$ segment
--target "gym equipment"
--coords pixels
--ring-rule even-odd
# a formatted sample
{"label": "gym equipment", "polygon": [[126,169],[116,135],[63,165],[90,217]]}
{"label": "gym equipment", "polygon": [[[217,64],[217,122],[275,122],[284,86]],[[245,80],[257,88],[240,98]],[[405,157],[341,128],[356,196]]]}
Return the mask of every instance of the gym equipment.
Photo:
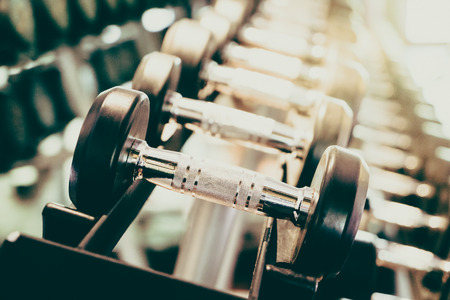
{"label": "gym equipment", "polygon": [[[218,203],[262,215],[268,215],[283,219],[288,219],[298,226],[299,235],[294,249],[291,249],[291,259],[296,269],[301,269],[318,277],[337,273],[345,260],[357,230],[366,195],[368,180],[367,167],[361,159],[347,150],[335,146],[330,148],[324,153],[311,186],[299,189],[260,174],[237,167],[224,166],[219,163],[210,162],[172,151],[152,148],[146,145],[145,138],[149,114],[149,102],[144,93],[117,87],[100,94],[95,101],[83,125],[75,152],[72,166],[69,190],[71,198],[79,210],[97,215],[109,210],[134,179],[143,179],[171,190],[193,195],[197,198]],[[321,252],[328,255],[316,255]]]}
{"label": "gym equipment", "polygon": [[176,122],[189,129],[205,133],[222,138],[256,146],[268,150],[277,150],[281,153],[288,153],[304,162],[305,174],[300,175],[305,183],[311,181],[322,154],[328,146],[336,145],[345,147],[350,136],[352,118],[351,111],[332,99],[322,105],[317,117],[313,118],[313,124],[311,129],[307,128],[296,129],[268,118],[209,102],[184,98],[181,94],[175,92],[181,70],[181,62],[179,58],[168,54],[157,52],[153,52],[144,57],[137,69],[133,79],[133,89],[143,91],[151,99],[150,103],[152,116],[149,120],[146,142],[151,146],[156,147],[162,143],[161,136],[164,125],[169,122]]}
{"label": "gym equipment", "polygon": [[[180,20],[172,25],[167,32],[161,47],[161,52],[171,54],[181,58],[182,64],[181,79],[179,89],[180,93],[190,98],[197,97],[198,89],[205,84],[211,85],[217,91],[243,99],[283,110],[287,110],[293,108],[305,114],[311,113],[317,107],[330,98],[317,91],[307,89],[294,84],[287,80],[264,74],[240,68],[235,68],[218,64],[210,59],[212,54],[211,47],[213,39],[212,33],[197,23],[186,20]],[[195,40],[187,37],[195,30]]]}
{"label": "gym equipment", "polygon": [[[238,68],[244,68],[285,79],[309,89],[316,89],[322,91],[328,96],[338,98],[348,102],[353,109],[357,109],[361,100],[365,94],[368,77],[367,72],[361,64],[349,59],[337,59],[332,55],[320,65],[304,61],[297,57],[289,56],[261,48],[243,46],[233,42],[227,42],[230,34],[230,25],[228,20],[210,8],[200,16],[198,22],[203,27],[211,31],[215,46],[214,53],[218,49],[220,58],[226,65]],[[176,29],[180,35],[198,36],[202,34],[195,20],[184,19],[177,22]],[[187,51],[196,51],[192,49]]]}

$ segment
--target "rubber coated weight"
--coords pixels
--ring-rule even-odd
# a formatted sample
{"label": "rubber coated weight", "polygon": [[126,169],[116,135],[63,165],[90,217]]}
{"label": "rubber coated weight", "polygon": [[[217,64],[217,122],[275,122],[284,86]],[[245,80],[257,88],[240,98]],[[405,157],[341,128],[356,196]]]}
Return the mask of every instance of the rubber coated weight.
{"label": "rubber coated weight", "polygon": [[144,93],[134,91],[119,87],[115,87],[100,94],[94,102],[83,124],[74,154],[70,176],[69,193],[71,200],[80,211],[97,216],[107,213],[114,205],[134,179],[122,176],[129,148],[134,139],[144,139],[146,134],[149,112],[149,102]]}
{"label": "rubber coated weight", "polygon": [[353,115],[352,111],[348,105],[342,100],[326,97],[323,101],[321,105],[318,105],[319,109],[315,115],[314,120],[314,134],[304,161],[304,165],[297,184],[297,187],[309,186],[312,180],[323,154],[330,145],[338,145],[346,148],[351,135]]}
{"label": "rubber coated weight", "polygon": [[311,185],[320,194],[312,206],[313,212],[307,221],[305,238],[298,241],[298,255],[294,258],[293,265],[294,269],[303,274],[316,277],[324,277],[335,276],[341,269],[348,255],[358,229],[364,207],[368,187],[369,173],[368,168],[364,161],[350,151],[333,145],[326,150],[319,164]]}
{"label": "rubber coated weight", "polygon": [[199,72],[201,71],[204,61],[211,58],[214,46],[214,39],[212,33],[207,29],[201,26],[197,21],[186,19],[181,19],[173,24],[168,30],[164,38],[161,48],[161,52],[171,54],[180,58],[182,62],[181,81],[179,88],[180,93],[189,98],[196,98],[199,90],[202,84],[199,79]]}
{"label": "rubber coated weight", "polygon": [[138,67],[133,78],[132,88],[144,92],[148,97],[150,101],[150,111],[152,116],[149,120],[146,140],[149,146],[156,147],[161,144],[161,136],[164,125],[168,122],[170,115],[164,115],[162,110],[166,96],[169,91],[176,91],[181,70],[181,60],[177,57],[159,52],[153,52],[143,57]]}

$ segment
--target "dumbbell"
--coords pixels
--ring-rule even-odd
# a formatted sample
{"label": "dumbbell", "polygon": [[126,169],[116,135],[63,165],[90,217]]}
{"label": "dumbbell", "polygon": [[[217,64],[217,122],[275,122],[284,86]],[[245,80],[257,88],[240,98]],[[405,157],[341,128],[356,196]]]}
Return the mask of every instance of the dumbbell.
{"label": "dumbbell", "polygon": [[[235,42],[226,42],[229,38],[230,26],[229,21],[211,9],[203,12],[199,18],[198,22],[204,27],[211,31],[215,42],[216,48],[219,48],[219,54],[224,63],[231,66],[244,68],[289,80],[299,85],[309,88],[317,89],[323,91],[326,95],[347,101],[353,109],[357,108],[359,103],[366,92],[367,72],[360,63],[348,59],[328,61],[324,62],[320,65],[308,63],[297,57],[289,56],[264,49],[240,45]],[[188,35],[193,36],[200,34],[194,20],[184,20],[179,22],[173,26],[181,27],[173,30],[184,31],[179,35]]]}
{"label": "dumbbell", "polygon": [[172,25],[167,32],[161,48],[162,52],[181,57],[182,63],[181,79],[179,90],[184,96],[191,98],[197,97],[199,85],[206,82],[216,90],[243,99],[283,110],[294,108],[303,113],[313,113],[314,109],[331,99],[317,91],[309,90],[293,84],[292,82],[268,75],[247,70],[220,65],[213,61],[209,60],[212,37],[211,32],[197,24],[189,23],[189,26],[198,26],[196,37],[184,35],[184,23],[189,21],[183,20]]}
{"label": "dumbbell", "polygon": [[431,230],[445,231],[449,225],[449,220],[447,216],[441,215],[431,215],[416,207],[375,197],[371,197],[368,199],[369,203],[369,222],[389,224],[409,229],[427,228]]}
{"label": "dumbbell", "polygon": [[25,107],[21,100],[11,85],[8,81],[9,75],[9,70],[5,67],[0,67],[0,135],[2,142],[0,146],[0,173],[9,170],[15,161],[20,159],[32,157],[36,152],[37,142],[32,133],[30,119]]}
{"label": "dumbbell", "polygon": [[432,252],[445,258],[448,254],[448,249],[446,243],[448,243],[448,237],[449,219],[446,213],[433,214],[429,214],[417,207],[376,197],[369,192],[368,203],[365,210],[359,230],[368,231],[383,237],[389,240],[416,247]]}
{"label": "dumbbell", "polygon": [[132,88],[146,93],[150,100],[152,117],[149,122],[146,140],[150,146],[156,147],[162,143],[161,136],[164,125],[171,120],[176,122],[189,129],[225,139],[249,144],[254,144],[263,149],[274,149],[282,153],[288,153],[304,161],[304,170],[301,174],[302,181],[310,183],[321,156],[327,147],[333,145],[346,146],[351,130],[351,112],[337,102],[329,101],[326,105],[322,105],[317,117],[313,121],[312,131],[305,129],[297,130],[274,120],[232,108],[205,101],[183,98],[181,94],[175,92],[181,70],[181,60],[175,56],[158,52],[153,52],[143,58],[134,75]]}
{"label": "dumbbell", "polygon": [[[283,16],[282,19],[286,20],[291,14],[295,14],[295,17],[288,19],[292,22],[289,27],[297,28],[302,27],[313,27],[315,30],[325,32],[327,27],[328,27],[327,20],[324,20],[325,15],[330,15],[332,19],[338,19],[332,17],[339,15],[334,13],[328,9],[332,6],[328,3],[324,5],[323,3],[319,4],[317,2],[311,3],[288,2],[280,3],[276,1],[264,1],[260,3],[257,3],[256,8],[252,1],[230,0],[222,0],[214,2],[213,9],[229,19],[232,23],[233,32],[235,33],[237,29],[249,15],[251,11],[255,10],[257,15],[262,15],[265,17],[274,19],[281,14]],[[320,17],[316,14],[313,18],[314,10],[320,10]],[[329,27],[335,27],[340,24],[338,22],[334,22],[334,26]],[[286,7],[288,7],[288,11],[285,11]]]}
{"label": "dumbbell", "polygon": [[344,58],[357,59],[357,56],[351,46],[346,44],[333,42],[326,46],[310,44],[307,39],[280,32],[275,30],[258,28],[250,24],[245,24],[242,28],[238,30],[236,36],[239,43],[250,46],[262,48],[287,55],[297,57],[309,62],[320,63],[329,55],[334,55],[337,61]]}
{"label": "dumbbell", "polygon": [[275,30],[304,38],[312,41],[317,39],[316,33],[320,35],[319,40],[326,38],[331,39],[335,42],[342,42],[353,43],[357,41],[357,37],[354,28],[358,24],[356,21],[355,13],[352,9],[339,7],[310,5],[293,1],[263,1],[258,7],[256,12],[250,23],[262,29],[268,29]]}
{"label": "dumbbell", "polygon": [[121,26],[111,25],[106,27],[98,37],[88,37],[82,40],[80,47],[81,51],[92,66],[96,73],[99,87],[99,91],[104,90],[131,80],[131,79],[142,55],[154,50],[155,46],[150,37],[146,35],[142,26],[135,22],[130,22]]}
{"label": "dumbbell", "polygon": [[[315,262],[322,267],[314,270],[306,270],[320,276],[337,272],[344,261],[358,227],[366,196],[368,180],[367,166],[361,158],[342,148],[335,146],[330,147],[324,154],[310,187],[296,188],[271,178],[242,168],[229,166],[197,158],[177,152],[149,147],[144,140],[146,134],[149,115],[149,101],[144,93],[117,87],[101,93],[94,102],[82,127],[73,158],[70,180],[69,193],[72,201],[79,210],[95,215],[103,214],[111,208],[134,179],[143,179],[171,190],[257,214],[291,220],[302,233],[292,257],[294,264],[300,269],[302,264],[309,266]],[[326,256],[317,255],[302,258],[302,253],[313,253],[317,252]]]}
{"label": "dumbbell", "polygon": [[[351,147],[365,149],[366,153],[370,148],[371,161],[375,159],[374,155],[388,158],[390,153],[404,161],[399,161],[402,172],[422,180],[429,180],[440,185],[448,183],[448,172],[450,164],[440,157],[436,151],[443,151],[450,147],[450,140],[442,132],[442,124],[436,121],[432,109],[429,105],[418,103],[412,106],[416,108],[411,109],[411,113],[405,116],[401,110],[401,103],[387,100],[365,99],[358,114],[357,118],[360,122],[354,129],[354,137],[351,142]],[[381,166],[383,160],[379,160],[375,163]],[[374,148],[382,149],[376,154]],[[406,100],[403,105],[411,106]],[[396,166],[385,165],[388,169]],[[373,118],[375,114],[379,118]],[[435,167],[440,164],[440,168]]]}

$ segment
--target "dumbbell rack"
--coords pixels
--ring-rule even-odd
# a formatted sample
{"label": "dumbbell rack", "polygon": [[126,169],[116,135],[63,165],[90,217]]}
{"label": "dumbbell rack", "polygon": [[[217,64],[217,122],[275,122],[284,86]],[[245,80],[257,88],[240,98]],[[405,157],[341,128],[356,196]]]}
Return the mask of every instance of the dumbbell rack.
{"label": "dumbbell rack", "polygon": [[[166,274],[149,269],[136,268],[109,256],[100,255],[110,252],[134,218],[130,217],[130,211],[136,215],[155,186],[144,181],[137,181],[127,191],[118,203],[106,217],[96,220],[73,210],[49,204],[43,211],[44,231],[44,240],[13,232],[3,244],[0,250],[0,279],[1,285],[8,288],[3,290],[2,295],[9,298],[21,298],[41,296],[56,298],[69,293],[73,298],[138,297],[147,294],[150,289],[154,299],[161,299],[185,297],[200,299],[245,299],[240,297],[176,279]],[[260,248],[252,285],[248,299],[272,299],[280,289],[287,295],[302,295],[302,299],[312,299],[315,293],[315,282],[294,273],[289,268],[283,269],[271,264],[276,247],[272,229],[276,220],[270,218]],[[27,283],[27,288],[22,290],[23,281]],[[78,287],[73,291],[70,286]],[[48,282],[53,283],[49,287]]]}

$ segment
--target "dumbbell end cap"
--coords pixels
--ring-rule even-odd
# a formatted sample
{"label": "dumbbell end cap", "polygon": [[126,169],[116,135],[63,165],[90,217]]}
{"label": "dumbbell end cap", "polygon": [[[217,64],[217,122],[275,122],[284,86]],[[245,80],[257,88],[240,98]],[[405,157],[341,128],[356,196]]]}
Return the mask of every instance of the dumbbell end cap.
{"label": "dumbbell end cap", "polygon": [[367,194],[369,175],[368,167],[362,158],[349,150],[336,146],[331,146],[325,152],[319,164],[311,185],[318,193],[317,201],[312,205],[305,229],[306,233],[304,239],[299,242],[297,255],[293,261],[294,267],[298,271],[309,276],[320,277],[329,277],[337,275],[345,262],[357,232],[362,215]]}
{"label": "dumbbell end cap", "polygon": [[97,216],[107,213],[131,183],[132,175],[128,176],[124,170],[125,164],[132,142],[136,139],[144,139],[146,134],[149,112],[149,105],[148,98],[143,93],[119,87],[115,87],[99,94],[90,109],[82,126],[74,154],[71,170],[69,186],[69,194],[73,203],[80,211]]}

